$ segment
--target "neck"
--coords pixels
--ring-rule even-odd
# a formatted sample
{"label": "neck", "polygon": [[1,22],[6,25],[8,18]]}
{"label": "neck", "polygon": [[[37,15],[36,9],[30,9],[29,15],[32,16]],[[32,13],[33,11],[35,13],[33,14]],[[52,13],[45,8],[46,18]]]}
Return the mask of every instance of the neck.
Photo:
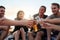
{"label": "neck", "polygon": [[42,18],[45,16],[43,15],[38,16],[41,18]]}

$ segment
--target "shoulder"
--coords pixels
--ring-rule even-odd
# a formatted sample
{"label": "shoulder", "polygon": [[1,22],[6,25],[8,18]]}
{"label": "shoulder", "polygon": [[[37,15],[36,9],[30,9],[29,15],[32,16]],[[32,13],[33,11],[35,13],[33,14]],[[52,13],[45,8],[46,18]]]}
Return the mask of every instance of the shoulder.
{"label": "shoulder", "polygon": [[48,15],[43,15],[46,17],[48,17]]}
{"label": "shoulder", "polygon": [[55,17],[53,14],[47,17],[47,18],[51,19]]}
{"label": "shoulder", "polygon": [[38,13],[36,14],[34,14],[33,17],[35,17],[39,15]]}
{"label": "shoulder", "polygon": [[40,14],[36,13],[38,14],[34,14],[33,17],[34,19]]}

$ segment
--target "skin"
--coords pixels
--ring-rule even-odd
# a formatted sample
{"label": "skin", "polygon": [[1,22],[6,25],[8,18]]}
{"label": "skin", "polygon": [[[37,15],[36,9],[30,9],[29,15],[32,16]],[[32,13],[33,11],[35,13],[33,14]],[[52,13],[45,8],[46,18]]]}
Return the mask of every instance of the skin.
{"label": "skin", "polygon": [[45,9],[44,7],[40,7],[39,12],[39,17],[42,18],[44,17]]}
{"label": "skin", "polygon": [[[41,40],[41,36],[43,35],[43,32],[39,31],[41,32],[37,32],[35,39],[33,36],[33,33],[29,32],[28,33],[29,40]],[[44,7],[40,7],[39,12],[39,17],[42,18],[44,17],[45,9]]]}
{"label": "skin", "polygon": [[[21,33],[22,39],[23,40],[25,40],[25,32],[23,28],[20,28],[20,30],[17,30],[17,31],[13,33],[15,38],[15,40],[19,40],[19,36]],[[24,16],[24,12],[19,12],[19,14],[17,14],[18,19],[23,20]]]}
{"label": "skin", "polygon": [[[9,26],[15,26],[15,25],[17,26],[17,25],[25,25],[25,26],[30,26],[31,27],[33,22],[32,20],[21,20],[21,21],[14,21],[14,20],[10,20],[10,19],[2,19],[2,20],[0,20],[0,28],[2,28],[3,30],[6,30],[6,31],[3,31],[3,33],[5,33],[5,34],[3,34],[0,36],[0,40],[4,40],[5,37],[6,37],[6,34],[8,34],[8,31],[7,30],[9,30]],[[0,18],[4,17],[5,14],[5,9],[4,8],[0,8]],[[2,26],[8,26],[8,27],[2,27]],[[5,35],[4,37],[3,35]],[[3,36],[3,37],[2,36]]]}
{"label": "skin", "polygon": [[[46,23],[57,24],[59,24],[60,22],[60,18],[58,18],[50,19],[48,16],[45,20],[41,20],[44,21]],[[51,5],[51,9],[54,16],[55,15],[59,17],[60,17],[60,15],[59,8],[55,5]],[[53,28],[49,29],[47,27],[47,31],[48,39],[46,40],[50,40],[50,36],[51,30]],[[40,24],[43,23],[42,21]],[[45,25],[44,24],[44,26],[45,26]],[[42,27],[43,27],[43,26],[42,25]]]}
{"label": "skin", "polygon": [[[53,14],[59,17],[60,17],[60,15],[59,8],[55,5],[51,5],[51,9]],[[46,22],[54,24],[60,23],[60,18],[58,18],[50,19],[48,16],[45,20],[45,22]]]}

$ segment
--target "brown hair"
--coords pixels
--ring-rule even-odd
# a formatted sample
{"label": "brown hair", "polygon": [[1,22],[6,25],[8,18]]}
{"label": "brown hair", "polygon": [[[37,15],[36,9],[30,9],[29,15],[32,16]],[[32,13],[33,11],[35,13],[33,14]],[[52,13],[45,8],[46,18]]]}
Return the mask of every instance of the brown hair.
{"label": "brown hair", "polygon": [[24,14],[24,12],[20,10],[21,11],[18,11],[16,19],[19,20],[18,14],[19,16],[20,12],[23,12]]}
{"label": "brown hair", "polygon": [[4,8],[5,10],[5,7],[4,6],[0,6],[0,8]]}
{"label": "brown hair", "polygon": [[44,6],[40,6],[43,7],[44,7],[44,8],[46,12],[46,7]]}
{"label": "brown hair", "polygon": [[60,5],[57,3],[52,3],[52,5],[56,5],[59,9],[60,7]]}

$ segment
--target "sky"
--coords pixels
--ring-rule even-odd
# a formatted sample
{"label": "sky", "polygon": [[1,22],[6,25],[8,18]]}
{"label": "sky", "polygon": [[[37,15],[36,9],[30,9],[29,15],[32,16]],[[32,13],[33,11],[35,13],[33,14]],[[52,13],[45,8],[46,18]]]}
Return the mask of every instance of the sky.
{"label": "sky", "polygon": [[0,7],[1,5],[6,7],[5,17],[11,19],[17,18],[16,17],[17,13],[19,10],[23,10],[25,14],[24,18],[26,19],[30,19],[28,18],[31,17],[35,14],[38,13],[40,6],[44,5],[45,6],[47,7],[46,13],[44,14],[48,15],[51,15],[52,14],[51,9],[51,3],[59,3],[60,5],[60,0],[0,0]]}

